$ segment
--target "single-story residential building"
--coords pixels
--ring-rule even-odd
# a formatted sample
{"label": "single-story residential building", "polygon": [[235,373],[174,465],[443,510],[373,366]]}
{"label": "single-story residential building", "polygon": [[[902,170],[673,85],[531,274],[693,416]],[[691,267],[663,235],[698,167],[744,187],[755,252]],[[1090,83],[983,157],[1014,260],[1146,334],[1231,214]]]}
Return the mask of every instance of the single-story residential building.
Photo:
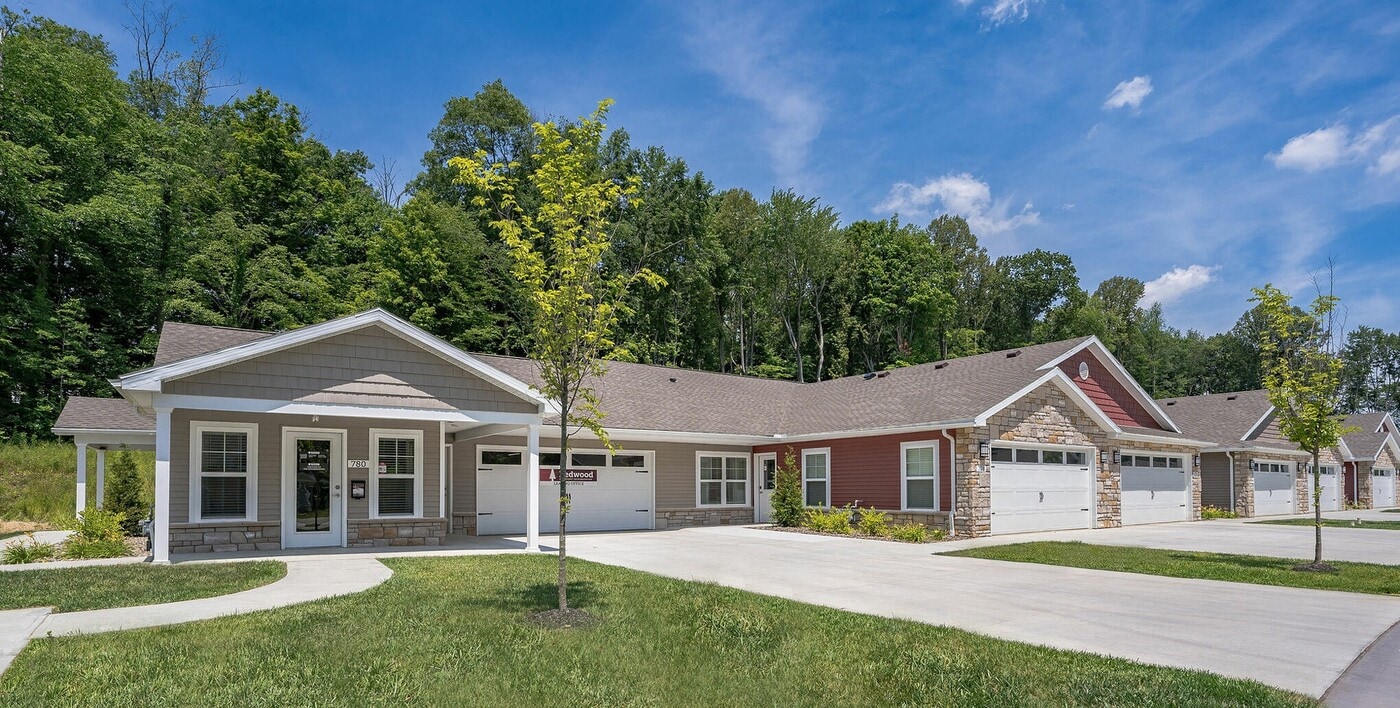
{"label": "single-story residential building", "polygon": [[1344,426],[1351,430],[1342,436],[1339,452],[1344,461],[1343,495],[1348,505],[1364,509],[1393,507],[1398,506],[1395,483],[1400,451],[1395,424],[1390,414],[1382,412],[1352,414],[1344,420]]}
{"label": "single-story residential building", "polygon": [[804,383],[618,362],[596,383],[616,452],[583,435],[571,438],[571,460],[559,460],[556,409],[535,390],[536,365],[527,359],[467,353],[386,312],[377,309],[282,333],[165,323],[153,366],[112,380],[122,399],[70,398],[54,427],[55,434],[72,436],[80,449],[79,486],[85,484],[87,448],[102,450],[124,445],[156,450],[155,560],[164,561],[173,553],[323,546],[434,545],[449,533],[524,534],[531,547],[557,524],[556,475],[570,475],[571,530],[661,529],[700,524],[744,524],[766,521],[776,468],[790,450],[799,466],[805,502],[814,506],[869,505],[964,536],[1198,519],[1202,489],[1197,453],[1211,441],[1183,431],[1093,336],[814,383]]}

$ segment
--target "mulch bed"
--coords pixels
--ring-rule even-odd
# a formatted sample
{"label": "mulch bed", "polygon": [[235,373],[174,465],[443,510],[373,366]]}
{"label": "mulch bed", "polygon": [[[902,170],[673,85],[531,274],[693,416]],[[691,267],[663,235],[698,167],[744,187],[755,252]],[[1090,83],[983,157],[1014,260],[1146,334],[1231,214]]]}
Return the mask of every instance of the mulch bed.
{"label": "mulch bed", "polygon": [[756,525],[747,527],[755,529],[824,536],[839,538],[848,538],[894,542],[899,543],[933,543],[943,539],[930,538],[925,542],[907,541],[890,537],[859,534],[860,533],[842,534],[820,531],[804,527],[785,527],[774,525]]}
{"label": "mulch bed", "polygon": [[563,609],[553,609],[526,614],[526,620],[532,624],[549,629],[585,629],[599,624],[601,619],[583,610],[575,608]]}

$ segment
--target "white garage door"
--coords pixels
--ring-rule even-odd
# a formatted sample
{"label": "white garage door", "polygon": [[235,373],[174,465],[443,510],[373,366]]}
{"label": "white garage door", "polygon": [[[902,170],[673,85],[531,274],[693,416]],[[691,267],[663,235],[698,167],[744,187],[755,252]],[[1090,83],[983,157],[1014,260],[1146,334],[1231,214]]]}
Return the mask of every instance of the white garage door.
{"label": "white garage door", "polygon": [[1374,508],[1384,508],[1396,506],[1395,487],[1395,469],[1375,468],[1372,472],[1372,496]]}
{"label": "white garage door", "polygon": [[[649,529],[654,527],[652,454],[645,452],[622,452],[611,456],[604,451],[581,451],[572,453],[571,479],[568,485],[571,501],[568,523],[570,531],[600,531]],[[523,451],[483,449],[479,451],[477,478],[477,533],[481,535],[524,534],[526,520]],[[545,452],[540,454],[543,481],[539,481],[539,507],[541,532],[558,532],[559,495],[557,477],[559,454]]]}
{"label": "white garage door", "polygon": [[991,471],[991,533],[996,534],[1065,529],[1092,528],[1094,519],[1094,483],[1091,465],[1091,451],[1085,450],[993,447]]}
{"label": "white garage door", "polygon": [[1124,453],[1121,458],[1121,502],[1122,524],[1129,525],[1191,520],[1191,507],[1190,478],[1185,467],[1185,457],[1164,455]]}
{"label": "white garage door", "polygon": [[1320,507],[1324,511],[1341,511],[1343,507],[1341,489],[1342,484],[1339,468],[1331,466],[1320,466],[1321,473],[1320,477],[1321,487]]}
{"label": "white garage door", "polygon": [[1294,464],[1290,462],[1270,462],[1260,461],[1253,472],[1254,492],[1254,516],[1261,516],[1289,514],[1296,513]]}

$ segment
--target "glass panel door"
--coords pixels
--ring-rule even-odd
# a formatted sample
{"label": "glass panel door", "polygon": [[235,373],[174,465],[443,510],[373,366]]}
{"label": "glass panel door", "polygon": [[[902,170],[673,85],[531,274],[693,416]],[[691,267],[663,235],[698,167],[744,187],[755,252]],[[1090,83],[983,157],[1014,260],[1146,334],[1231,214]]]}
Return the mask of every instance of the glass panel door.
{"label": "glass panel door", "polygon": [[296,524],[295,529],[297,533],[316,532],[327,532],[331,530],[331,441],[323,439],[297,439],[296,444],[296,480],[295,484]]}

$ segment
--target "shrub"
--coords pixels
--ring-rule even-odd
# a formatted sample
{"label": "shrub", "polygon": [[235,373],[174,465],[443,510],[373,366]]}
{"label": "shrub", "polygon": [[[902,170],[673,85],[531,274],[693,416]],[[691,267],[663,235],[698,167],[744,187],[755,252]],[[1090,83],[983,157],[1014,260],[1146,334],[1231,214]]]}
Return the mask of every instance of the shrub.
{"label": "shrub", "polygon": [[1238,518],[1238,514],[1235,512],[1208,505],[1202,507],[1201,518],[1205,520]]}
{"label": "shrub", "polygon": [[793,449],[789,447],[785,453],[783,463],[776,468],[775,487],[771,497],[772,517],[777,526],[794,527],[804,524],[804,510],[800,474]]}
{"label": "shrub", "polygon": [[924,543],[932,538],[941,538],[943,533],[941,529],[937,530],[936,535],[927,527],[921,524],[910,522],[889,526],[889,537],[896,540],[915,543]]}
{"label": "shrub", "polygon": [[852,533],[851,520],[851,506],[841,507],[842,508],[821,509],[815,508],[807,509],[805,513],[804,526],[816,531],[835,534],[848,535]]}
{"label": "shrub", "polygon": [[857,528],[861,534],[873,536],[886,536],[889,532],[889,514],[872,508],[862,508],[857,510],[858,514]]}
{"label": "shrub", "polygon": [[15,541],[5,546],[3,553],[3,564],[26,564],[54,558],[56,551],[54,544],[36,542],[31,534],[27,534],[27,540]]}
{"label": "shrub", "polygon": [[95,541],[109,541],[122,542],[125,536],[122,525],[125,517],[122,513],[107,509],[94,509],[84,510],[68,527],[75,532],[72,540]]}
{"label": "shrub", "polygon": [[74,535],[63,544],[62,551],[65,559],[88,559],[121,557],[129,555],[130,551],[124,540],[94,539],[89,539]]}
{"label": "shrub", "polygon": [[134,458],[131,452],[124,447],[114,454],[107,473],[106,508],[123,515],[122,527],[125,535],[134,536],[141,534],[141,522],[148,516],[149,506],[145,498],[144,486]]}

